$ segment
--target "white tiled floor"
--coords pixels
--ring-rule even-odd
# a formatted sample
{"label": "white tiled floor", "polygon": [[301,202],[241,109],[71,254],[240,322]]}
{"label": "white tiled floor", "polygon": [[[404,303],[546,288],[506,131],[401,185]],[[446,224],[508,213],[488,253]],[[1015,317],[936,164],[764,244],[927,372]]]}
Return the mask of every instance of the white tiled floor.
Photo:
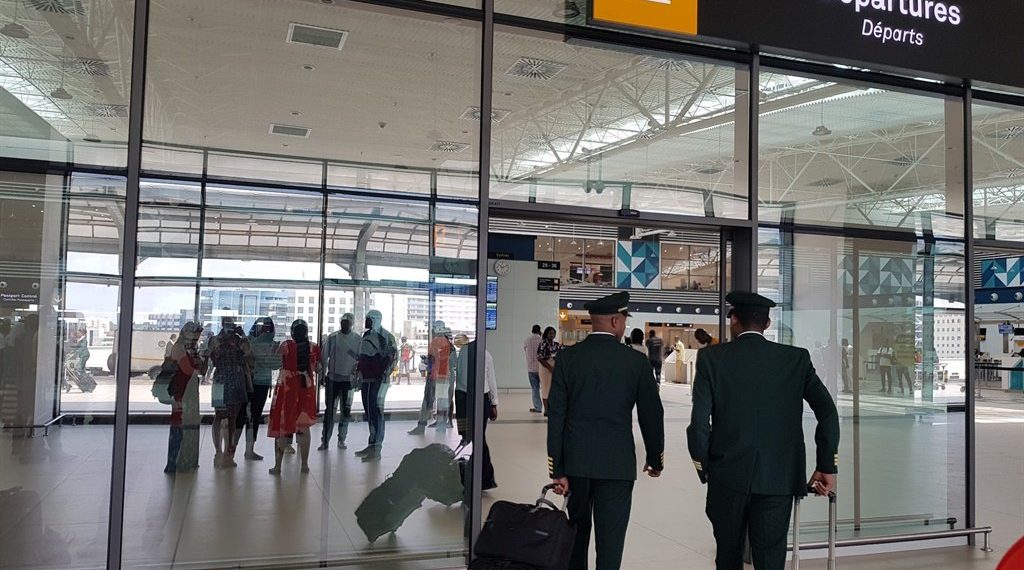
{"label": "white tiled floor", "polygon": [[[397,555],[405,558],[375,566],[395,570],[457,567],[465,510],[427,501],[396,533],[369,544],[356,523],[354,512],[361,499],[389,475],[409,450],[437,440],[453,444],[457,436],[429,430],[425,436],[407,436],[412,422],[389,422],[386,451],[381,463],[364,464],[351,454],[367,437],[363,424],[352,427],[349,450],[312,451],[312,474],[300,476],[295,456],[289,457],[280,479],[267,475],[268,462],[242,462],[233,470],[213,470],[208,428],[204,428],[200,472],[168,478],[162,472],[167,426],[131,426],[129,437],[123,567],[194,568],[331,560],[354,560]],[[5,431],[0,444],[0,568],[97,568],[105,559],[112,431],[108,425],[56,428],[47,438],[13,439]],[[956,425],[962,414],[917,417],[906,414],[907,401],[867,398],[868,416],[861,421],[862,473],[866,491],[861,505],[865,517],[912,513],[945,518],[950,504],[955,512],[962,504],[960,477],[945,475],[963,462],[962,448],[945,444],[962,436]],[[996,392],[978,406],[978,524],[994,526],[992,555],[967,547],[872,556],[844,557],[843,569],[920,568],[991,569],[1011,542],[1024,533],[1024,401]],[[713,568],[714,544],[703,510],[703,491],[686,458],[684,437],[689,397],[686,386],[665,386],[668,470],[660,480],[638,480],[624,563],[624,570]],[[487,430],[500,487],[486,495],[485,510],[494,499],[532,500],[545,480],[544,423],[530,412],[525,394],[503,394],[500,421]],[[868,527],[865,532],[880,534],[925,530],[921,525],[891,525]],[[810,522],[824,518],[823,500],[806,505],[804,520]],[[854,499],[844,486],[840,518],[849,518]],[[852,427],[844,423],[844,454],[850,453]],[[272,442],[261,437],[259,451],[269,456]],[[804,568],[824,568],[822,561],[805,561]],[[441,560],[416,560],[440,552]],[[815,539],[809,528],[803,538]]]}

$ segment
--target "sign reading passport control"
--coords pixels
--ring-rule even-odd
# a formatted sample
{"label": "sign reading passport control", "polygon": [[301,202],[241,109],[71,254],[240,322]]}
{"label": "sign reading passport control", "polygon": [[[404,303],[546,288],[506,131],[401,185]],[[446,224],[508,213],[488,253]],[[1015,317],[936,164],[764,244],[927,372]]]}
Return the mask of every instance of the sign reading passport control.
{"label": "sign reading passport control", "polygon": [[776,51],[791,52],[811,58],[881,68],[928,72],[954,79],[969,79],[1024,87],[1024,65],[1020,65],[1024,49],[1024,0],[591,0],[591,23],[649,29],[666,33],[759,46],[766,52]]}

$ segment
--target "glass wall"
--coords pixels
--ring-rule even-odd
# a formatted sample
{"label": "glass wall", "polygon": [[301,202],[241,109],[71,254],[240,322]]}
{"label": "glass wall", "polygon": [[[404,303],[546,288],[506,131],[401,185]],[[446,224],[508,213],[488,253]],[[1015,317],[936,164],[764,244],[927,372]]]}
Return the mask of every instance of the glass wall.
{"label": "glass wall", "polygon": [[[479,105],[480,23],[346,2],[151,1],[142,197],[132,358],[132,412],[160,420],[133,421],[129,433],[124,549],[126,566],[292,565],[325,562],[394,565],[394,559],[462,559],[467,515],[458,479],[410,505],[408,519],[396,519],[375,501],[406,501],[414,489],[423,472],[409,462],[435,442],[455,448],[461,439],[452,421],[448,376],[437,372],[443,352],[446,368],[454,334],[475,335],[479,120],[459,118]],[[303,337],[320,346],[304,363]],[[236,20],[242,12],[251,16],[243,27]],[[308,416],[321,419],[307,430]]]}
{"label": "glass wall", "polygon": [[[962,101],[767,71],[759,80],[768,95],[761,107],[759,163],[760,265],[764,273],[758,289],[779,303],[770,333],[776,341],[809,349],[816,369],[837,401],[842,419],[840,498],[841,535],[875,536],[927,530],[925,526],[952,519],[962,529],[965,519],[965,404],[967,384],[964,257]],[[824,532],[824,506],[806,518],[811,532]]]}
{"label": "glass wall", "polygon": [[[23,568],[92,568],[106,564],[113,431],[94,415],[113,412],[114,379],[108,371],[116,345],[126,178],[133,2],[129,0],[98,0],[67,4],[68,10],[57,15],[41,2],[0,1],[0,121],[0,179],[0,428],[0,565]],[[75,429],[47,428],[67,407],[81,410]]]}
{"label": "glass wall", "polygon": [[491,198],[535,203],[584,206],[611,210],[628,209],[704,217],[747,218],[746,135],[736,127],[747,112],[748,71],[720,62],[708,62],[676,55],[570,40],[558,36],[499,27],[495,33],[495,70],[491,178]]}
{"label": "glass wall", "polygon": [[976,238],[1012,242],[1024,242],[1024,155],[1024,112],[1021,108],[987,103],[975,103],[972,107],[973,126],[974,234]]}
{"label": "glass wall", "polygon": [[[134,4],[133,0],[0,0],[0,456],[0,566],[96,568],[106,565],[109,524],[117,357],[129,359],[125,506],[122,567],[295,566],[327,564],[431,568],[459,565],[466,551],[470,496],[523,501],[545,481],[544,420],[532,413],[524,342],[533,324],[554,327],[562,344],[576,344],[591,332],[582,304],[614,289],[630,289],[637,306],[631,326],[664,339],[663,392],[672,423],[686,422],[697,328],[721,339],[719,298],[730,286],[736,249],[722,251],[723,235],[749,231],[750,171],[757,172],[757,288],[778,301],[771,338],[809,349],[843,416],[841,535],[877,536],[917,531],[950,519],[967,524],[964,406],[968,399],[966,302],[973,283],[965,283],[965,231],[973,231],[985,260],[1012,259],[1024,237],[1024,117],[1021,108],[978,100],[973,105],[973,187],[965,190],[962,99],[770,68],[754,79],[732,50],[721,61],[690,55],[578,38],[585,2],[496,0],[491,116],[481,112],[482,3],[478,0],[427,1],[410,10],[350,0],[149,0],[145,101],[130,101]],[[460,359],[479,328],[486,334],[502,404],[500,419],[488,429],[500,488],[462,495],[456,472],[440,494],[394,498],[387,491],[410,472],[409,457],[464,443],[452,410]],[[709,548],[709,529],[681,523],[640,492],[626,565],[671,562]],[[127,173],[131,105],[144,106],[138,212],[125,210],[135,188]],[[477,323],[479,255],[512,260],[510,272],[490,266],[487,323]],[[133,307],[120,315],[125,232],[136,236]],[[392,502],[409,500],[406,518],[372,529],[373,502],[382,488]],[[758,165],[749,164],[751,84],[759,90]],[[480,227],[480,176],[487,176],[496,216]],[[1021,308],[1014,302],[987,304],[992,331]],[[823,530],[824,507],[813,503],[805,515],[805,538]],[[298,347],[291,326],[300,322],[322,355]],[[480,120],[490,121],[491,153],[481,168]],[[118,350],[118,327],[131,318],[131,349]],[[302,402],[317,422],[299,430]],[[974,194],[974,218],[964,212],[965,191]],[[482,231],[489,231],[492,252],[478,251]],[[701,494],[693,476],[685,492]]]}
{"label": "glass wall", "polygon": [[962,172],[955,167],[964,160],[957,126],[963,124],[961,100],[929,97],[862,84],[767,71],[759,79],[764,101],[760,105],[759,156],[759,220],[763,223],[791,223],[838,227],[880,227],[953,237],[963,237]]}

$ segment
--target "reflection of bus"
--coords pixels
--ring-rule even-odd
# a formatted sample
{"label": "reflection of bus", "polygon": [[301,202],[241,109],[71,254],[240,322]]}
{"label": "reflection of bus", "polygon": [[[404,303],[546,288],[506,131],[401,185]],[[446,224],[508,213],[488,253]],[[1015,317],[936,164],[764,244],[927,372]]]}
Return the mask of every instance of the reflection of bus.
{"label": "reflection of bus", "polygon": [[[171,336],[178,334],[171,331],[133,331],[132,338],[132,354],[130,370],[132,374],[147,374],[154,379],[158,375],[166,354],[168,344],[172,342]],[[107,360],[107,369],[113,373],[116,365],[117,348],[116,345]]]}

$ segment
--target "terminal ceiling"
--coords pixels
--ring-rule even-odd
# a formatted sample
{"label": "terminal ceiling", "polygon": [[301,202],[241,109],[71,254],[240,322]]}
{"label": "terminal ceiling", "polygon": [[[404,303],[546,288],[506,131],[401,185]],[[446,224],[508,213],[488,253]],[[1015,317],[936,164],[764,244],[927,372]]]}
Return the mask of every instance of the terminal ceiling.
{"label": "terminal ceiling", "polygon": [[[479,24],[340,1],[330,6],[317,0],[152,0],[144,139],[156,143],[451,171],[472,171],[478,166]],[[734,134],[737,104],[742,113],[745,103],[743,70],[679,56],[600,47],[571,39],[498,27],[495,45],[493,171],[495,196],[529,180],[580,183],[593,178],[663,188],[666,198],[702,187],[726,198],[743,190],[735,170],[745,168]],[[761,78],[760,198],[764,206],[856,207],[870,220],[875,209],[899,213],[946,209],[946,115],[956,110],[940,99],[766,72]],[[132,3],[124,0],[0,0],[0,21],[18,20],[30,33],[29,39],[0,38],[0,80],[6,89],[85,155],[96,145],[82,140],[95,137],[116,145],[126,140],[131,44]],[[975,114],[977,186],[987,188],[986,207],[1009,218],[1022,209],[1024,170],[1024,116],[991,107]],[[341,50],[287,43],[290,23],[308,24],[348,32]],[[311,128],[308,138],[284,137],[269,133],[271,123]],[[48,95],[63,86],[73,97],[66,101]],[[14,126],[18,115],[5,105],[4,116]],[[529,2],[531,10],[547,9],[548,1]],[[810,134],[825,125],[829,135]]]}

